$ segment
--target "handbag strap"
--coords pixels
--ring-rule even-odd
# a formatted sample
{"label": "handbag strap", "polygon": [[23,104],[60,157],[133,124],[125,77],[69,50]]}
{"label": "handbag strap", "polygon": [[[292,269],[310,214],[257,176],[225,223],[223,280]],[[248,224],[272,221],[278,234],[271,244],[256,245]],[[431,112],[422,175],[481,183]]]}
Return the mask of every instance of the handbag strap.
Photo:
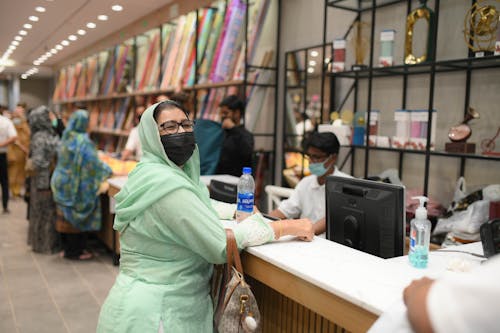
{"label": "handbag strap", "polygon": [[[234,235],[234,233],[232,229],[225,229],[226,233],[226,237],[227,243],[226,247],[228,270],[232,269],[231,268],[231,267],[235,267],[238,272],[240,272],[242,276],[243,274],[243,270],[239,253]],[[229,273],[228,276],[230,276]]]}

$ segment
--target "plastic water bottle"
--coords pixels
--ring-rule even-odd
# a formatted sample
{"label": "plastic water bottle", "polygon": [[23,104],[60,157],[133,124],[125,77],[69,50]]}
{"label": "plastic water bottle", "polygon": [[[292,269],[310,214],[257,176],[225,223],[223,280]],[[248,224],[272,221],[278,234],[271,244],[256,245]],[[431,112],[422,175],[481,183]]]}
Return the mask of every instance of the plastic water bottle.
{"label": "plastic water bottle", "polygon": [[416,209],[415,218],[411,220],[410,238],[409,259],[411,266],[418,268],[426,268],[428,263],[428,257],[431,228],[431,223],[427,218],[427,211],[424,205],[428,199],[423,196],[415,197],[412,198],[420,200],[420,206]]}
{"label": "plastic water bottle", "polygon": [[252,174],[252,168],[248,167],[243,167],[243,173],[238,182],[237,189],[237,200],[236,221],[240,222],[249,216],[253,213],[254,205],[254,199],[255,183]]}

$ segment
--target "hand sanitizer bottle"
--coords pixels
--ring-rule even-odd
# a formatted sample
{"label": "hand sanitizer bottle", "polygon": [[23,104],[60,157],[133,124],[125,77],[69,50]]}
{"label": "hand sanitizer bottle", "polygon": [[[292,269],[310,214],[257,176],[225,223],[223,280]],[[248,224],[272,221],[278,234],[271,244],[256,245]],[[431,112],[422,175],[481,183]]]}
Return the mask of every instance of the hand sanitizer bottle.
{"label": "hand sanitizer bottle", "polygon": [[427,211],[423,204],[429,200],[424,196],[412,197],[420,201],[420,206],[416,209],[415,218],[411,220],[410,238],[409,257],[410,264],[414,267],[419,268],[426,268],[428,263],[428,256],[430,239],[431,223],[427,218]]}

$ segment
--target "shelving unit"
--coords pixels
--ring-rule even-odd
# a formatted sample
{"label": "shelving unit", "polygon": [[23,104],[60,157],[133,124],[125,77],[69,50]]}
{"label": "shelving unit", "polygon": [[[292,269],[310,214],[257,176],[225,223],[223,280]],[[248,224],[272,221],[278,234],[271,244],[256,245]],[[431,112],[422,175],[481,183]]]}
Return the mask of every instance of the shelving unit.
{"label": "shelving unit", "polygon": [[[398,164],[400,178],[403,172],[404,155],[409,154],[423,155],[425,159],[423,177],[423,194],[427,196],[429,191],[430,165],[430,160],[432,156],[455,158],[460,161],[459,176],[465,176],[466,160],[478,160],[494,162],[500,161],[500,157],[475,154],[450,153],[431,149],[432,112],[435,108],[436,102],[436,83],[437,77],[442,73],[460,72],[465,74],[463,101],[463,115],[465,115],[471,102],[472,73],[476,71],[492,70],[492,73],[499,73],[500,65],[500,56],[488,56],[481,58],[474,58],[470,51],[467,58],[461,57],[441,60],[436,57],[439,42],[438,35],[440,20],[440,0],[433,0],[433,8],[435,15],[435,29],[433,38],[434,44],[430,49],[432,53],[430,58],[436,60],[413,65],[398,64],[388,67],[376,67],[374,63],[377,56],[374,52],[374,44],[378,42],[378,37],[375,33],[377,18],[376,13],[396,4],[406,5],[406,15],[401,11],[400,20],[406,21],[406,16],[418,5],[417,1],[405,0],[373,0],[369,1],[355,0],[325,0],[324,5],[323,44],[326,44],[328,12],[330,8],[356,13],[356,19],[368,19],[370,26],[369,64],[367,68],[355,71],[351,70],[334,73],[330,73],[324,70],[325,76],[330,82],[330,104],[328,109],[323,111],[329,113],[339,109],[335,102],[338,98],[337,84],[341,81],[349,80],[353,87],[346,96],[340,96],[343,101],[349,99],[349,94],[354,93],[353,102],[353,111],[366,110],[359,106],[361,102],[360,92],[364,89],[366,100],[365,104],[367,113],[366,124],[370,124],[374,87],[380,79],[395,77],[402,78],[402,84],[396,91],[400,91],[401,100],[400,109],[407,109],[408,101],[408,96],[410,92],[409,81],[412,76],[427,79],[425,86],[428,87],[427,99],[419,108],[428,110],[426,150],[416,150],[359,145],[350,145],[351,167],[351,173],[355,175],[356,152],[361,150],[364,154],[364,177],[370,176],[370,155],[375,151],[384,151],[398,153]],[[369,131],[366,130],[365,143],[369,138]],[[437,115],[442,114],[446,110],[438,110]],[[394,51],[403,53],[403,48]],[[394,93],[392,99],[400,93]],[[399,33],[400,38],[405,34]],[[449,126],[456,125],[450,122]],[[445,133],[439,133],[442,137]]]}
{"label": "shelving unit", "polygon": [[[101,115],[105,112],[113,112],[116,104],[129,99],[127,114],[134,112],[135,98],[142,97],[149,99],[161,94],[169,95],[179,90],[189,92],[194,98],[194,110],[195,116],[214,120],[217,116],[215,110],[218,104],[214,101],[208,113],[203,114],[203,107],[207,101],[211,91],[220,90],[219,97],[231,93],[236,93],[247,102],[247,114],[255,128],[249,128],[254,131],[256,154],[265,153],[269,163],[270,179],[273,179],[276,144],[276,118],[277,98],[278,53],[279,47],[281,0],[263,0],[259,1],[239,0],[223,0],[214,2],[212,6],[203,7],[186,14],[183,19],[190,17],[192,23],[186,26],[195,28],[189,31],[192,37],[186,37],[186,47],[192,42],[191,51],[179,64],[186,62],[186,66],[172,66],[179,73],[176,77],[182,79],[179,86],[173,77],[164,81],[174,83],[165,85],[163,81],[167,73],[166,68],[170,59],[163,59],[167,41],[173,42],[176,34],[170,30],[171,36],[165,31],[179,23],[179,17],[126,40],[104,52],[115,60],[122,59],[118,56],[125,54],[129,73],[125,72],[126,92],[103,88],[101,82],[98,92],[87,91],[83,96],[57,99],[53,102],[61,108],[69,108],[76,103],[86,103],[91,114],[93,108],[99,109]],[[244,14],[232,11],[242,18],[236,38],[237,45],[241,45],[241,55],[237,48],[232,51],[230,60],[234,67],[228,69],[227,79],[207,80],[201,80],[201,69],[206,54],[204,49],[212,39],[215,13],[223,8],[222,27],[225,23],[230,5],[234,8],[244,8]],[[102,136],[111,137],[115,136],[124,143],[121,138],[127,136],[130,128],[121,126],[117,128],[106,128],[96,127],[91,130],[92,136],[99,140]],[[115,67],[109,69],[108,61],[97,61],[96,74],[108,70],[114,74]],[[207,21],[206,27],[211,29],[204,36],[200,35],[204,20],[210,10],[213,14],[212,21]],[[274,36],[274,41],[266,40],[266,53],[259,48],[262,39],[269,39],[268,35]],[[148,61],[157,65],[151,67],[152,74],[144,74]],[[267,99],[262,103],[253,103],[252,95],[257,99]],[[258,14],[257,8],[265,8],[262,13]],[[259,33],[259,29],[266,29],[266,33]],[[217,38],[212,46],[217,46],[219,42]],[[79,62],[84,66],[86,59]],[[213,70],[208,66],[209,75]],[[138,58],[147,57],[145,61]],[[257,62],[266,63],[260,66]],[[60,70],[65,71],[69,66]],[[126,46],[128,54],[124,51]],[[211,48],[212,53],[217,52]],[[270,101],[266,106],[265,101]]]}

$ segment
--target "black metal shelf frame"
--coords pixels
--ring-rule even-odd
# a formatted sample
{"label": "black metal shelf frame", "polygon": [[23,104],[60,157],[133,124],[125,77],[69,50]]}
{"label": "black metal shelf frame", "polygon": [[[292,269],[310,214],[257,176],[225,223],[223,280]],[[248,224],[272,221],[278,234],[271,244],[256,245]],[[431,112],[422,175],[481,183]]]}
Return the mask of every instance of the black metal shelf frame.
{"label": "black metal shelf frame", "polygon": [[[330,78],[330,104],[327,113],[338,109],[335,105],[335,83],[337,79],[347,78],[354,80],[353,87],[343,99],[342,106],[354,89],[354,111],[357,111],[357,93],[358,83],[360,79],[368,80],[367,113],[367,124],[370,124],[373,80],[380,77],[403,76],[401,108],[406,109],[408,77],[414,75],[429,75],[429,87],[428,110],[434,110],[435,77],[437,73],[462,71],[466,73],[464,107],[463,113],[466,114],[470,100],[471,75],[473,71],[494,68],[500,68],[500,56],[488,56],[476,59],[469,51],[469,58],[440,60],[413,65],[397,65],[389,67],[373,67],[374,36],[376,13],[378,9],[400,3],[407,3],[407,15],[412,11],[412,0],[373,0],[369,1],[353,0],[325,0],[324,5],[323,40],[323,44],[326,44],[327,19],[328,8],[336,8],[356,12],[360,15],[365,12],[371,16],[371,36],[370,40],[369,65],[366,69],[355,71],[347,71],[327,74],[324,68],[324,76]],[[425,157],[424,186],[424,195],[428,195],[431,156],[437,156],[455,158],[460,159],[460,175],[464,176],[466,160],[473,159],[492,161],[500,161],[500,157],[471,154],[458,154],[431,150],[431,141],[432,115],[429,111],[427,137],[427,145],[425,150],[414,150],[368,146],[350,146],[349,156],[351,156],[351,173],[354,174],[355,156],[355,150],[364,150],[364,177],[368,176],[369,159],[371,150],[378,151],[387,151],[399,153],[398,169],[400,177],[402,177],[403,160],[405,154],[419,154]],[[437,45],[440,1],[434,0],[434,10],[436,19],[433,39]],[[436,45],[433,46],[431,59],[436,59]],[[369,131],[366,131],[366,143],[369,138]]]}

